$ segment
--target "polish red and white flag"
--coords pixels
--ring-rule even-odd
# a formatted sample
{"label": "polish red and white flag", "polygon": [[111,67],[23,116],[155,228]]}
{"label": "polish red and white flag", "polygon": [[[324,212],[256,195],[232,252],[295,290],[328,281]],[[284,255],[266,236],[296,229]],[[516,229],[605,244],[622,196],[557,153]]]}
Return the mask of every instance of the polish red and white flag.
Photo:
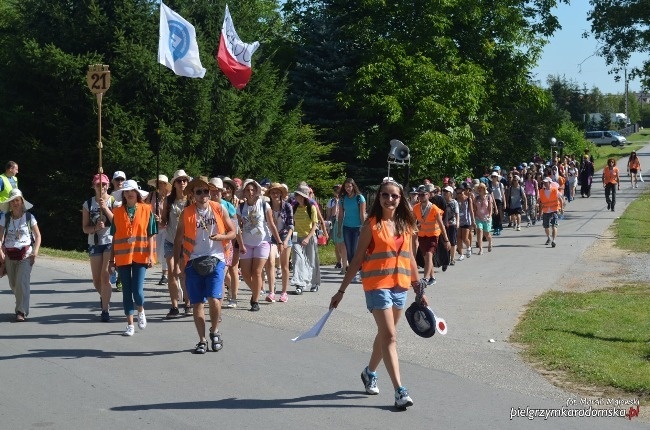
{"label": "polish red and white flag", "polygon": [[224,20],[221,33],[217,59],[219,66],[234,87],[238,89],[243,89],[249,81],[252,73],[251,60],[253,54],[259,46],[259,42],[247,43],[242,42],[238,36],[236,31],[227,5],[226,4]]}

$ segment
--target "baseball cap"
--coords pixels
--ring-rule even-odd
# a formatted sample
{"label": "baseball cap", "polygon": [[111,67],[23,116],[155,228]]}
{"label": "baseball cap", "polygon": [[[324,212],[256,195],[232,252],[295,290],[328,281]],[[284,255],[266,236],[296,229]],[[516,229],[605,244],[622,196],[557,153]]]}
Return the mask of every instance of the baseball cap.
{"label": "baseball cap", "polygon": [[104,173],[100,174],[99,173],[94,175],[92,180],[92,184],[95,185],[101,182],[101,183],[105,183],[108,184],[109,182],[108,178]]}
{"label": "baseball cap", "polygon": [[118,178],[122,178],[122,179],[126,180],[126,174],[122,171],[117,171],[113,174],[113,178],[112,179],[114,180]]}
{"label": "baseball cap", "polygon": [[443,191],[447,191],[448,192],[453,193],[454,189],[450,186],[447,186],[443,188]]}

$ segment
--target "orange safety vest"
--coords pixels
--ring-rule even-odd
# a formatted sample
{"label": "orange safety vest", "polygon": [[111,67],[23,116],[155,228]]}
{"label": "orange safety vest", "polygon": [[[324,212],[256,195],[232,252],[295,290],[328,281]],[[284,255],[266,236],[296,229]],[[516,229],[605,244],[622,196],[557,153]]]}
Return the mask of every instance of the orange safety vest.
{"label": "orange safety vest", "polygon": [[403,243],[399,251],[396,246],[395,239],[386,228],[380,228],[382,224],[378,223],[376,219],[372,219],[369,224],[372,234],[372,243],[374,247],[371,252],[367,253],[361,267],[361,272],[362,284],[364,291],[370,291],[380,289],[392,288],[398,286],[405,288],[410,288],[411,277],[412,236],[405,232]]}
{"label": "orange safety vest", "polygon": [[421,203],[419,202],[414,205],[413,210],[419,225],[418,237],[438,237],[441,233],[440,227],[437,221],[437,215],[445,213],[434,204],[431,204],[431,208],[428,213],[425,220],[422,216]]}
{"label": "orange safety vest", "polygon": [[603,175],[604,183],[607,184],[616,184],[618,180],[619,174],[618,168],[614,167],[612,172],[610,172],[610,168],[609,167],[605,167],[603,171]]}
{"label": "orange safety vest", "polygon": [[116,267],[128,265],[134,263],[147,264],[150,254],[148,236],[148,229],[151,216],[151,210],[149,205],[137,203],[132,223],[130,220],[125,206],[116,207],[113,211],[114,213],[113,222],[115,226],[115,234],[113,237],[113,247]]}
{"label": "orange safety vest", "polygon": [[[197,217],[196,204],[194,203],[184,209],[181,215],[184,228],[184,233],[182,246],[181,267],[182,267],[183,261],[189,261],[194,247],[196,243],[197,229]],[[217,234],[221,234],[225,233],[225,225],[223,219],[222,205],[213,201],[208,201],[215,218],[217,230]],[[225,253],[227,253],[229,248],[228,245],[232,242],[228,240],[222,240],[222,245]]]}
{"label": "orange safety vest", "polygon": [[548,213],[557,212],[559,209],[558,192],[558,188],[551,188],[549,197],[546,196],[546,189],[539,190],[539,198],[541,206],[543,213]]}

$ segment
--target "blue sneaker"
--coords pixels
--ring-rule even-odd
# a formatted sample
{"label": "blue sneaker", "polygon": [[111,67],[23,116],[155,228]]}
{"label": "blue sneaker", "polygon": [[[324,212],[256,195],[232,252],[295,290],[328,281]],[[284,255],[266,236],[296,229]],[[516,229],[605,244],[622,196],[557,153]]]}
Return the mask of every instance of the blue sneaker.
{"label": "blue sneaker", "polygon": [[406,387],[399,387],[395,392],[395,407],[399,409],[404,410],[408,407],[413,405],[413,401],[408,394]]}
{"label": "blue sneaker", "polygon": [[361,375],[362,382],[364,383],[366,393],[373,395],[379,394],[379,390],[377,386],[377,376],[376,372],[370,372],[367,366],[362,372]]}

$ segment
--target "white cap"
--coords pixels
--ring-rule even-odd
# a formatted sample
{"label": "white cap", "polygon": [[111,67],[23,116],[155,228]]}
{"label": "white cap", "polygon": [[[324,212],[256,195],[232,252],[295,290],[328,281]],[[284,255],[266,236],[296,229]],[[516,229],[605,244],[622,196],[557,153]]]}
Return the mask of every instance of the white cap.
{"label": "white cap", "polygon": [[126,180],[126,176],[124,172],[122,171],[116,171],[113,175],[113,180],[119,178],[124,178],[122,179]]}

